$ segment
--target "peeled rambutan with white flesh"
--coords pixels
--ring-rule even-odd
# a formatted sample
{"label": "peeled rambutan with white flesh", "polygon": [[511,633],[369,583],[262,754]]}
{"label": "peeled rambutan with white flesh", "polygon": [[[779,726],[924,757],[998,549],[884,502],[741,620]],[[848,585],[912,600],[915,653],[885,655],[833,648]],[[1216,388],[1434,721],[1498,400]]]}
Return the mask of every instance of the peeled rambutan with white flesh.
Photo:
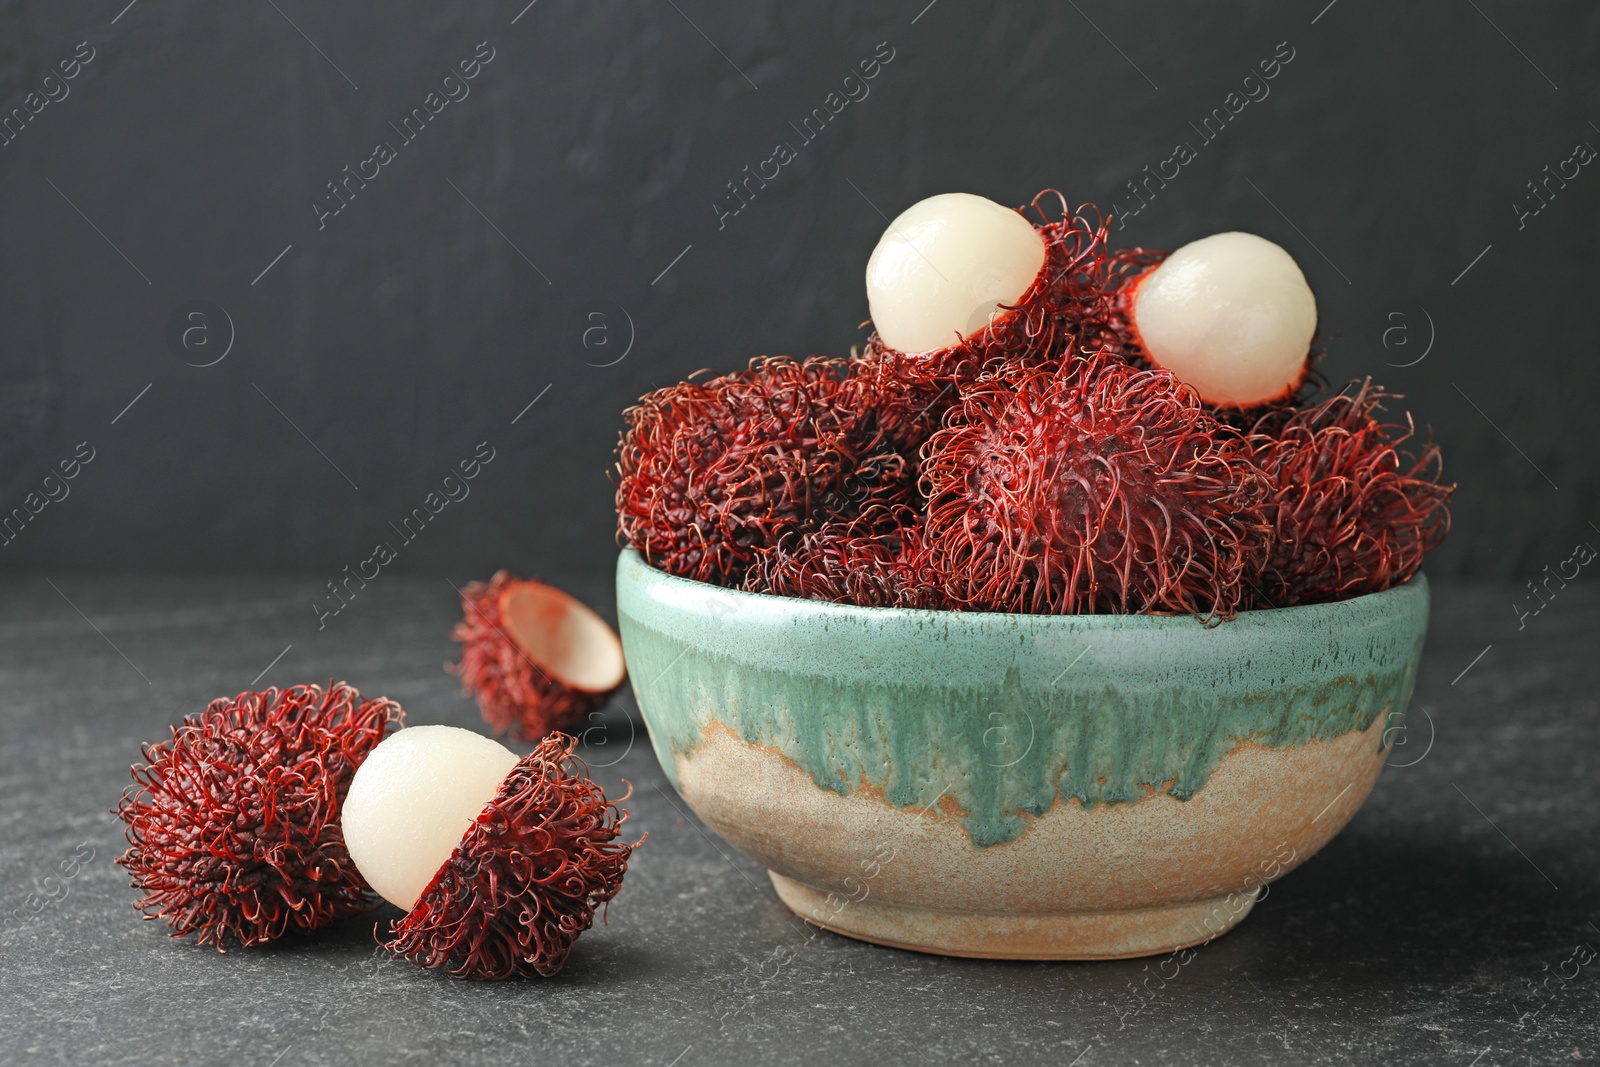
{"label": "peeled rambutan with white flesh", "polygon": [[596,612],[557,588],[500,571],[487,583],[474,582],[461,589],[463,616],[452,635],[462,646],[461,659],[454,669],[466,690],[475,696],[485,720],[497,732],[533,743],[552,731],[572,728],[620,687],[627,674],[619,637]]}
{"label": "peeled rambutan with white flesh", "polygon": [[1236,612],[1244,599],[1243,579],[1264,549],[1266,526],[1261,508],[1266,484],[1242,435],[1216,422],[1193,392],[1164,371],[1135,368],[1108,352],[1045,368],[1014,367],[970,385],[925,448],[921,477],[928,502],[925,536],[933,563],[958,605],[975,610],[1033,613],[1186,613],[1220,619]]}
{"label": "peeled rambutan with white flesh", "polygon": [[1046,242],[1022,214],[983,197],[965,193],[945,193],[921,200],[893,219],[872,253],[866,269],[866,286],[873,324],[886,346],[902,352],[919,353],[946,348],[987,327],[1003,308],[1015,306],[1034,285],[1046,261]]}
{"label": "peeled rambutan with white flesh", "polygon": [[891,506],[913,498],[914,466],[881,425],[877,410],[854,402],[848,361],[816,357],[802,361],[777,357],[754,360],[748,370],[697,382],[689,381],[649,393],[625,413],[626,427],[619,443],[616,473],[620,540],[639,551],[650,564],[680,576],[735,587],[759,552],[795,532],[834,518],[847,519],[874,505]]}
{"label": "peeled rambutan with white flesh", "polygon": [[1106,249],[1107,224],[1089,204],[1073,210],[1061,194],[1049,189],[1036,196],[1025,214],[968,194],[945,194],[919,202],[888,227],[868,264],[867,283],[875,331],[859,360],[858,378],[872,387],[884,426],[902,448],[917,449],[937,427],[964,385],[1004,364],[1037,365],[1062,359],[1064,354],[1123,350],[1127,331],[1117,329],[1117,293],[1132,271],[1149,261],[1143,252],[1111,258]]}
{"label": "peeled rambutan with white flesh", "polygon": [[970,379],[997,358],[1013,359],[1033,351],[1047,354],[1067,346],[1069,336],[1085,352],[1116,345],[1117,337],[1106,328],[1126,266],[1106,254],[1107,223],[1089,204],[1073,210],[1059,191],[1047,190],[1034,197],[1027,214],[966,193],[943,194],[918,202],[889,225],[869,260],[865,279],[875,333],[867,345],[868,353],[899,353],[944,374]]}
{"label": "peeled rambutan with white flesh", "polygon": [[1454,487],[1442,483],[1440,450],[1430,439],[1413,456],[1403,449],[1415,433],[1408,415],[1403,426],[1380,418],[1385,399],[1399,399],[1366,381],[1352,382],[1344,392],[1302,409],[1271,412],[1258,422],[1251,440],[1272,487],[1265,510],[1272,527],[1271,550],[1251,582],[1259,607],[1279,607],[1341,599],[1382,590],[1410,579],[1420,568],[1425,554],[1443,540],[1449,530],[1448,498]]}
{"label": "peeled rambutan with white flesh", "polygon": [[578,936],[592,925],[596,911],[618,893],[634,845],[616,841],[628,813],[609,800],[573,755],[576,739],[552,733],[524,758],[481,734],[446,726],[419,726],[400,731],[375,750],[356,776],[342,810],[342,827],[351,856],[374,890],[408,914],[394,924],[386,948],[418,964],[464,978],[487,979],[554,974],[562,968]]}
{"label": "peeled rambutan with white flesh", "polygon": [[1317,318],[1316,301],[1296,261],[1279,245],[1253,234],[1226,231],[1184,245],[1129,282],[1118,301],[1132,329],[1139,354],[1195,389],[1203,401],[1220,408],[1250,408],[1286,401],[1295,394],[1305,376]]}
{"label": "peeled rambutan with white flesh", "polygon": [[220,698],[173,730],[170,740],[143,746],[144,763],[133,768],[134,781],[115,809],[125,823],[129,849],[118,860],[144,895],[135,905],[150,919],[165,919],[176,937],[198,931],[198,942],[223,950],[225,941],[250,946],[271,942],[291,931],[311,931],[370,909],[377,902],[349,856],[339,825],[339,810],[359,765],[404,718],[398,703],[385,699],[365,700],[349,685],[333,682],[326,690],[309,684]]}

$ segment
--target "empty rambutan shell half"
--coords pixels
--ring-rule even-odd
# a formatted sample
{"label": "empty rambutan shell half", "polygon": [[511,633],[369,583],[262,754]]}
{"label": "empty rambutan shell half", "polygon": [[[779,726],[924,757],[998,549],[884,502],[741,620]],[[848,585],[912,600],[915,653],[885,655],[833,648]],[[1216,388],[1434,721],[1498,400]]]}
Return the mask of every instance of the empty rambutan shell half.
{"label": "empty rambutan shell half", "polygon": [[487,583],[472,583],[461,590],[463,617],[452,635],[462,646],[461,659],[455,668],[468,692],[475,696],[485,720],[498,732],[532,743],[552,731],[572,728],[589,711],[601,705],[624,682],[626,671],[621,643],[615,631],[592,609],[555,587],[500,571]]}
{"label": "empty rambutan shell half", "polygon": [[115,811],[124,820],[130,848],[118,860],[144,895],[135,905],[150,919],[165,919],[176,937],[198,931],[198,942],[223,949],[225,940],[251,946],[270,942],[293,930],[310,931],[372,908],[376,899],[350,859],[340,828],[339,811],[359,765],[404,718],[398,703],[385,699],[367,700],[345,683],[331,683],[326,691],[313,684],[241,694],[217,700],[173,729],[171,739],[142,747],[145,762],[132,768],[136,785],[125,792]]}
{"label": "empty rambutan shell half", "polygon": [[523,758],[488,738],[450,726],[420,726],[398,732],[375,750],[353,782],[342,813],[343,831],[355,863],[380,895],[408,913],[393,924],[388,949],[422,966],[477,980],[553,974],[562,968],[577,937],[591,926],[596,911],[618,893],[634,845],[616,840],[628,813],[609,800],[572,755],[577,740],[565,734],[551,734]]}

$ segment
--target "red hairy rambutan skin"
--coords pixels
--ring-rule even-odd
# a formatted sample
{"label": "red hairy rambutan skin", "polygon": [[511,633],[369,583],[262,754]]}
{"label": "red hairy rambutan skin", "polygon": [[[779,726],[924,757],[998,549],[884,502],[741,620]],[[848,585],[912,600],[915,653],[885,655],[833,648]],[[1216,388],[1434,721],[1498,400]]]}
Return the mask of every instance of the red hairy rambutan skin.
{"label": "red hairy rambutan skin", "polygon": [[169,740],[141,747],[145,762],[131,769],[136,785],[126,790],[115,811],[123,819],[130,848],[117,860],[132,876],[133,885],[145,894],[135,905],[149,919],[165,919],[176,937],[199,931],[198,943],[222,947],[227,938],[249,947],[269,942],[292,930],[310,931],[370,909],[377,900],[346,851],[338,816],[356,769],[383,737],[403,723],[400,705],[383,698],[367,701],[345,683],[331,683],[326,691],[313,684],[245,693],[213,701],[199,716],[187,716]]}
{"label": "red hairy rambutan skin", "polygon": [[875,334],[864,353],[853,360],[843,401],[856,410],[873,412],[887,440],[902,454],[914,458],[954,404],[971,368],[964,369],[961,376],[937,373],[935,365],[912,356],[882,347]]}
{"label": "red hairy rambutan skin", "polygon": [[848,361],[815,357],[802,361],[778,357],[754,360],[748,370],[699,382],[693,380],[652,392],[626,411],[616,472],[620,539],[640,552],[649,563],[676,575],[735,587],[758,552],[796,531],[832,518],[850,518],[872,504],[894,505],[914,497],[914,467],[880,427],[876,411],[851,402]]}
{"label": "red hairy rambutan skin", "polygon": [[1252,578],[1258,607],[1279,607],[1341,599],[1382,590],[1406,581],[1419,570],[1425,554],[1443,540],[1449,529],[1448,499],[1455,486],[1441,484],[1442,462],[1438,447],[1429,439],[1413,457],[1401,448],[1415,433],[1409,414],[1404,425],[1385,423],[1379,416],[1385,399],[1400,399],[1366,380],[1352,382],[1344,392],[1304,409],[1272,412],[1258,422],[1251,440],[1273,487],[1265,510],[1273,529],[1270,551],[1259,574]]}
{"label": "red hairy rambutan skin", "polygon": [[442,969],[459,978],[486,979],[556,974],[565,963],[578,936],[592,925],[596,910],[619,892],[631,851],[644,841],[627,844],[616,841],[628,813],[607,798],[573,754],[576,738],[553,733],[519,761],[410,911],[394,924],[388,949],[424,967]]}
{"label": "red hairy rambutan skin", "polygon": [[506,596],[519,586],[539,584],[501,570],[488,583],[472,582],[461,589],[463,616],[451,636],[462,645],[461,660],[452,669],[461,677],[464,690],[474,695],[485,720],[495,731],[528,742],[537,741],[553,731],[569,729],[583,720],[585,714],[603,704],[616,687],[600,691],[588,691],[566,684],[537,662],[515,641],[506,617]]}
{"label": "red hairy rambutan skin", "polygon": [[921,479],[929,502],[925,536],[933,562],[957,603],[967,609],[1029,613],[1187,613],[1219,619],[1234,615],[1243,600],[1243,579],[1264,549],[1266,526],[1262,510],[1265,482],[1242,436],[1215,422],[1194,394],[1165,371],[1134,369],[1112,353],[1103,352],[1051,368],[1014,367],[1007,376],[991,375],[971,385],[925,448]]}
{"label": "red hairy rambutan skin", "polygon": [[922,533],[920,513],[908,507],[874,509],[853,521],[827,523],[764,552],[748,570],[743,588],[753,592],[872,607],[939,609],[950,607],[940,576],[934,571]]}
{"label": "red hairy rambutan skin", "polygon": [[1113,293],[1108,302],[1107,317],[1109,329],[1117,338],[1120,346],[1129,362],[1142,368],[1154,368],[1134,321],[1133,305],[1141,285],[1151,272],[1169,256],[1169,251],[1137,248],[1116,251],[1108,257],[1108,275],[1116,279]]}

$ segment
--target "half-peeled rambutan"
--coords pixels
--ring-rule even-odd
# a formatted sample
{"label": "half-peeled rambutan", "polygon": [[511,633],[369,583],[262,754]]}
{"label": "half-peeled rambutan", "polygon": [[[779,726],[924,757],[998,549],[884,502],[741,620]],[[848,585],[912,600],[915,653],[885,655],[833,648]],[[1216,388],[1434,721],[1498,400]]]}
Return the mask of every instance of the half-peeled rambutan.
{"label": "half-peeled rambutan", "polygon": [[803,361],[776,357],[754,360],[748,370],[698,382],[693,380],[651,392],[625,413],[627,426],[618,445],[617,500],[620,540],[640,551],[649,563],[676,575],[735,587],[758,552],[799,530],[830,519],[849,519],[873,504],[891,505],[909,500],[914,492],[914,468],[881,429],[876,412],[852,403],[845,384],[851,369],[847,361],[815,357]]}
{"label": "half-peeled rambutan", "polygon": [[763,552],[748,571],[743,588],[754,592],[870,607],[941,609],[949,606],[940,576],[933,570],[922,532],[920,513],[910,507],[874,509],[851,521],[826,523]]}
{"label": "half-peeled rambutan", "polygon": [[532,743],[554,730],[566,730],[581,722],[585,713],[601,705],[624,681],[626,673],[620,640],[607,623],[585,605],[557,588],[500,571],[487,583],[473,582],[461,590],[463,616],[452,636],[462,645],[461,660],[455,667],[465,689],[476,697],[482,714],[495,731]]}
{"label": "half-peeled rambutan", "polygon": [[1272,412],[1258,421],[1253,438],[1257,459],[1273,485],[1265,511],[1273,530],[1270,553],[1252,580],[1258,607],[1278,607],[1335,600],[1386,589],[1409,579],[1419,570],[1425,554],[1443,540],[1449,530],[1448,498],[1454,487],[1440,483],[1442,464],[1439,448],[1429,439],[1413,457],[1401,448],[1416,432],[1408,414],[1404,425],[1383,422],[1379,416],[1385,399],[1400,399],[1365,380],[1352,382],[1344,392],[1304,409]]}
{"label": "half-peeled rambutan", "polygon": [[421,966],[442,969],[457,977],[486,979],[555,974],[564,965],[578,936],[592,925],[596,911],[618,893],[634,845],[616,841],[627,815],[588,777],[574,754],[575,738],[553,733],[518,761],[405,917],[395,922],[387,948]]}
{"label": "half-peeled rambutan", "polygon": [[1236,231],[1216,234],[1191,242],[1168,254],[1148,257],[1150,262],[1126,280],[1115,301],[1118,332],[1126,339],[1128,350],[1150,364],[1170,371],[1215,409],[1249,412],[1292,402],[1303,391],[1317,318],[1316,300],[1302,271],[1287,250],[1258,235]]}
{"label": "half-peeled rambutan", "polygon": [[[1130,276],[1158,259],[1139,250],[1115,259],[1106,253],[1107,222],[1091,204],[1072,210],[1060,192],[1046,189],[1033,199],[1027,213],[1045,248],[1044,261],[1032,283],[1014,303],[1002,304],[984,325],[944,347],[922,352],[897,351],[874,332],[862,352],[857,377],[869,385],[886,429],[901,448],[914,451],[937,429],[946,411],[955,404],[961,387],[1004,364],[1030,365],[1059,360],[1064,353],[1090,354],[1106,349],[1121,351],[1129,335],[1115,328],[1117,292]],[[896,234],[892,226],[885,240]]]}
{"label": "half-peeled rambutan", "polygon": [[[1145,277],[1169,256],[1165,251],[1136,248],[1111,253],[1107,261],[1108,286],[1112,294],[1109,327],[1118,339],[1116,348],[1130,364],[1143,369],[1163,369],[1152,361],[1133,321],[1133,302]],[[1323,347],[1313,340],[1298,381],[1285,393],[1257,404],[1245,405],[1204,401],[1207,410],[1221,422],[1235,429],[1248,432],[1264,417],[1275,411],[1309,406],[1315,396],[1329,387],[1319,365],[1324,355]]]}
{"label": "half-peeled rambutan", "polygon": [[966,387],[959,404],[925,447],[922,478],[929,505],[925,537],[934,564],[957,602],[968,609],[1033,613],[1189,613],[1216,618],[1233,615],[1243,602],[1243,579],[1262,551],[1266,527],[1261,504],[1266,485],[1242,436],[1215,422],[1194,394],[1163,371],[1136,369],[1107,351],[1049,368],[1015,367]]}
{"label": "half-peeled rambutan", "polygon": [[142,746],[144,763],[131,769],[136,785],[126,790],[115,810],[125,823],[129,850],[117,860],[145,895],[134,904],[148,919],[165,919],[176,937],[199,931],[198,943],[222,947],[227,938],[249,947],[269,942],[292,930],[311,931],[372,908],[376,898],[348,856],[338,814],[358,765],[404,717],[398,703],[383,698],[367,701],[345,683],[331,683],[326,691],[313,684],[249,693],[213,701],[199,716],[187,716],[168,741]]}

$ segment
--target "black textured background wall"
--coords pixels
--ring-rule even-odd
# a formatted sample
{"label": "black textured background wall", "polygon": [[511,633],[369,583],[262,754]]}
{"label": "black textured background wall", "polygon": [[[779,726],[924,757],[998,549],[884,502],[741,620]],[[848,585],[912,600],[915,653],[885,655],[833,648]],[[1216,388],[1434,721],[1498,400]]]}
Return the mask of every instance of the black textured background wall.
{"label": "black textured background wall", "polygon": [[[1122,214],[1117,242],[1167,248],[1220,229],[1252,229],[1287,246],[1317,290],[1331,378],[1375,375],[1438,435],[1458,490],[1455,532],[1430,569],[1437,574],[1529,575],[1599,532],[1594,305],[1600,196],[1597,5],[1473,0],[1417,6],[1346,0],[1281,3],[756,3],[715,0],[415,2],[0,0],[0,492],[0,510],[48,501],[0,547],[0,567],[135,571],[332,570],[366,557],[464,461],[480,460],[466,497],[447,504],[392,564],[413,572],[604,571],[614,560],[609,466],[622,408],[641,392],[704,367],[733,369],[758,353],[843,353],[865,338],[862,268],[888,217],[933,192],[965,189],[1018,205],[1048,186]],[[796,155],[745,205],[727,189],[783,143]],[[1183,144],[1194,154],[1170,181],[1131,188]],[[809,141],[796,129],[814,109],[845,102]],[[873,79],[844,84],[875,58]]]}

